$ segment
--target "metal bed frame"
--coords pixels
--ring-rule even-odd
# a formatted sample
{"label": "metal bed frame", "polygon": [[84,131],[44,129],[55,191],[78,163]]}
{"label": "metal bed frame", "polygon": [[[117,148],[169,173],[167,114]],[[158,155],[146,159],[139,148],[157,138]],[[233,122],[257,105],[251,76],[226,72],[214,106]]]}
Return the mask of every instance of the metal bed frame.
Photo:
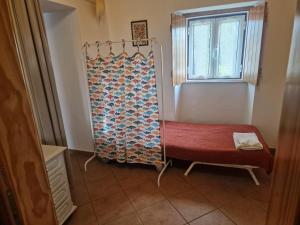
{"label": "metal bed frame", "polygon": [[259,168],[259,167],[247,165],[243,165],[227,164],[222,164],[208,163],[196,161],[194,162],[191,163],[191,164],[184,174],[185,176],[189,176],[188,175],[195,165],[206,165],[215,166],[231,168],[235,168],[247,170],[252,178],[256,185],[259,186],[260,184],[254,172],[253,173],[253,169],[255,169]]}

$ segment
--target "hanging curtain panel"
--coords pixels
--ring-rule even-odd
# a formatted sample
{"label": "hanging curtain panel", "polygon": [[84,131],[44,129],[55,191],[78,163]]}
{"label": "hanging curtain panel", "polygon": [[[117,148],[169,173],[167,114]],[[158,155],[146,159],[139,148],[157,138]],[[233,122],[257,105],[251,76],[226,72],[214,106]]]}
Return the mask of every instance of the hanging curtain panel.
{"label": "hanging curtain panel", "polygon": [[141,53],[136,53],[132,58],[128,58],[126,69],[126,114],[127,124],[126,135],[127,161],[134,163],[159,164],[161,160],[160,133],[159,115],[156,84],[156,78],[153,53],[152,50],[146,58]]}
{"label": "hanging curtain panel", "polygon": [[262,56],[264,40],[264,30],[266,26],[267,20],[266,22],[267,14],[267,2],[260,2],[254,7],[249,10],[247,30],[245,44],[245,50],[243,70],[243,79],[250,84],[257,85],[262,71]]}
{"label": "hanging curtain panel", "polygon": [[146,58],[141,53],[137,53],[130,58],[125,52],[115,57],[112,53],[106,58],[98,56],[93,59],[87,56],[87,69],[93,128],[95,147],[99,157],[118,161],[119,162],[138,163],[156,165],[160,165],[162,157],[160,143],[160,133],[158,103],[157,99],[156,78],[153,53],[152,50]]}
{"label": "hanging curtain panel", "polygon": [[171,15],[172,29],[172,63],[173,67],[172,68],[173,86],[181,85],[182,84],[186,82],[187,70],[187,36],[187,31],[186,20],[185,16],[181,15],[173,14]]}

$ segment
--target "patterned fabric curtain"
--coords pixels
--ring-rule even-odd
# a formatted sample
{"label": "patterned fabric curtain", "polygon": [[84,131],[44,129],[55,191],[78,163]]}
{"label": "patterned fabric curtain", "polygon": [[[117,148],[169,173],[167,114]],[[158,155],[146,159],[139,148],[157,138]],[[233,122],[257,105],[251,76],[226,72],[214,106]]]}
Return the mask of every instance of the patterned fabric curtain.
{"label": "patterned fabric curtain", "polygon": [[116,160],[121,163],[136,163],[149,164],[159,166],[162,162],[162,156],[160,142],[160,130],[155,68],[153,51],[151,51],[146,58],[139,52],[130,57],[124,52],[117,56],[111,53],[107,57],[103,58],[98,55],[95,59],[87,56],[87,69],[89,92],[91,107],[91,113],[93,128],[94,140],[96,151],[101,158]]}

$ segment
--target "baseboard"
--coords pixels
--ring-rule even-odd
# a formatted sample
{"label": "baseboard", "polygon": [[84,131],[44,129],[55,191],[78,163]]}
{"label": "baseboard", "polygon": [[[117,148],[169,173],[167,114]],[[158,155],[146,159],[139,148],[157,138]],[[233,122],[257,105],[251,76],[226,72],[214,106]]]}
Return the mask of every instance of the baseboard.
{"label": "baseboard", "polygon": [[90,153],[91,154],[95,152],[92,151],[80,149],[67,148],[72,151],[77,151],[83,153]]}

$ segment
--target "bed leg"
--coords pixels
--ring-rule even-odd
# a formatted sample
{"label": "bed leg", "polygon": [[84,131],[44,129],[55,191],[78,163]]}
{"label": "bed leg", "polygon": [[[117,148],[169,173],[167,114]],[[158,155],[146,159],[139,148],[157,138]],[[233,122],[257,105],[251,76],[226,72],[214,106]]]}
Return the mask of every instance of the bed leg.
{"label": "bed leg", "polygon": [[86,173],[87,171],[87,167],[88,163],[90,163],[95,157],[96,159],[96,154],[95,154],[87,160],[84,165],[85,171]]}
{"label": "bed leg", "polygon": [[189,176],[188,175],[192,169],[196,164],[201,164],[197,162],[195,162],[191,163],[191,164],[184,174],[185,176]]}
{"label": "bed leg", "polygon": [[170,160],[166,163],[168,164],[165,164],[161,171],[160,171],[157,182],[158,187],[160,187],[160,182],[161,176],[162,176],[164,172],[167,168],[169,165],[170,164],[172,163],[172,160]]}
{"label": "bed leg", "polygon": [[257,178],[255,174],[254,173],[252,168],[247,168],[247,169],[250,174],[250,175],[254,181],[257,186],[261,185],[260,184],[260,183]]}

